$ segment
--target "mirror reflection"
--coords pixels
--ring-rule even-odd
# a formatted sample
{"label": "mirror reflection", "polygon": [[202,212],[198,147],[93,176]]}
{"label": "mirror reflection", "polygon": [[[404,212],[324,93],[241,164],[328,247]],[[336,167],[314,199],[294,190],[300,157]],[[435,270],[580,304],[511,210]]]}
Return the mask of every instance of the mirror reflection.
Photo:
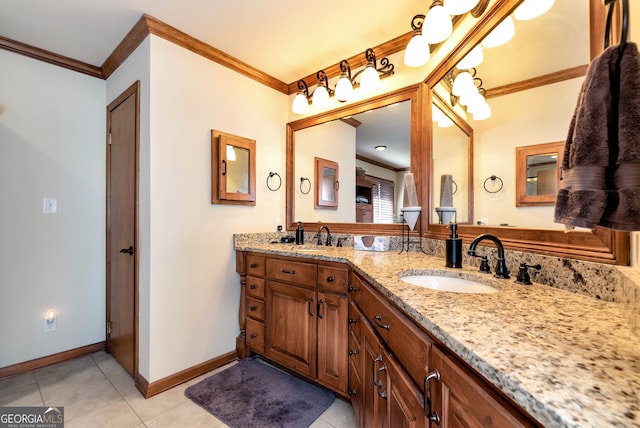
{"label": "mirror reflection", "polygon": [[227,193],[236,193],[249,194],[249,150],[244,148],[234,146],[227,144],[226,147],[227,172],[226,189]]}
{"label": "mirror reflection", "polygon": [[403,175],[410,170],[410,131],[411,127],[410,108],[411,102],[407,100],[328,122],[295,131],[295,177],[319,177],[312,171],[314,158],[330,159],[340,165],[337,180],[339,184],[340,204],[331,211],[326,210],[298,188],[295,192],[295,218],[307,222],[374,223],[378,224],[401,223],[402,192]]}
{"label": "mirror reflection", "polygon": [[[561,229],[562,225],[553,222],[553,206],[518,206],[516,188],[515,147],[537,145],[545,142],[564,140],[573,113],[589,59],[588,25],[589,13],[589,2],[577,1],[555,2],[551,9],[539,17],[527,20],[513,19],[515,31],[512,38],[498,46],[480,43],[482,58],[480,63],[472,63],[472,69],[454,69],[453,74],[469,71],[477,93],[481,93],[490,107],[490,116],[478,115],[469,108],[470,103],[461,96],[441,96],[448,106],[460,114],[473,129],[474,199],[472,224]],[[499,176],[505,184],[499,192],[489,193],[482,188],[483,181],[490,176]],[[541,189],[532,181],[529,192],[556,192],[551,187]],[[433,150],[442,143],[442,137],[434,133]],[[433,180],[437,181],[441,173],[434,171]],[[531,158],[532,164],[540,159]],[[437,222],[436,216],[431,222]]]}
{"label": "mirror reflection", "polygon": [[556,181],[557,155],[552,153],[527,156],[526,163],[526,196],[556,195],[557,191]]}

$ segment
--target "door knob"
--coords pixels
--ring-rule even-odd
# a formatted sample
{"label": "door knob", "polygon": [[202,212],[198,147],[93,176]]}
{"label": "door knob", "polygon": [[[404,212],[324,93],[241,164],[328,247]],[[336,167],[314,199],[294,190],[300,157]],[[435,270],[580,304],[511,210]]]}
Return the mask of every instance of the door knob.
{"label": "door knob", "polygon": [[123,249],[120,250],[120,253],[128,253],[129,255],[133,255],[134,250],[132,245],[129,248]]}

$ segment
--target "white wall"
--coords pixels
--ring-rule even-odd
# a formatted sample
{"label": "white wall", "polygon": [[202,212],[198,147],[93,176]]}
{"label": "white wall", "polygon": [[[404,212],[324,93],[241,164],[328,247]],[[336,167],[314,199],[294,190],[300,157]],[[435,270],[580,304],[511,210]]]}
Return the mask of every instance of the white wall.
{"label": "white wall", "polygon": [[[474,132],[474,222],[480,218],[488,218],[490,226],[505,223],[516,226],[554,228],[564,227],[553,222],[554,206],[536,207],[515,207],[515,147],[524,146],[565,140],[571,118],[575,108],[583,78],[577,78],[499,97],[488,99],[492,109],[492,116],[489,120],[473,122]],[[487,193],[483,187],[483,181],[492,174],[498,176],[503,180],[504,186],[500,192],[493,194]]]}
{"label": "white wall", "polygon": [[[5,51],[0,51],[0,192],[0,367],[10,365],[105,340],[105,82],[101,80]],[[57,312],[57,331],[43,333],[43,316],[48,309]],[[57,198],[58,214],[43,214],[43,200],[44,196]]]}
{"label": "white wall", "polygon": [[[355,222],[355,152],[356,128],[341,121],[334,121],[320,126],[316,126],[296,131],[295,158],[295,221],[312,222]],[[314,208],[316,183],[315,176],[315,164],[314,160],[315,156],[328,160],[337,162],[339,166],[339,178],[340,185],[337,210]],[[303,194],[300,188],[300,177],[310,178],[311,184],[311,191],[307,194]],[[306,182],[303,189],[307,191]]]}
{"label": "white wall", "polygon": [[[152,382],[235,349],[235,339],[238,333],[239,278],[235,272],[235,257],[233,249],[233,233],[275,231],[276,218],[284,220],[285,186],[275,193],[266,188],[266,178],[271,170],[285,177],[285,125],[287,121],[287,96],[160,38],[151,35],[150,66],[150,112],[149,171],[150,193],[149,226],[151,252],[149,256],[150,317],[149,348],[150,364],[147,380]],[[257,160],[257,179],[256,206],[211,205],[210,200],[211,148],[210,129],[218,130],[256,140]]]}

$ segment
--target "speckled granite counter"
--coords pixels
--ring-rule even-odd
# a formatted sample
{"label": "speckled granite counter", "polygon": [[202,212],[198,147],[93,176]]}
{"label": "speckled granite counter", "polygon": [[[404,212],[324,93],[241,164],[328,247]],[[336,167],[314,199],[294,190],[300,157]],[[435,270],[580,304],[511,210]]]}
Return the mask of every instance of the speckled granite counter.
{"label": "speckled granite counter", "polygon": [[[320,247],[310,246],[301,248],[285,244],[261,244],[236,242],[236,249],[324,260],[346,262],[414,320],[546,427],[640,427],[640,340],[633,333],[618,305],[542,285],[524,286],[516,284],[513,280],[498,280],[478,273],[475,268],[445,269],[443,259],[416,253],[375,252],[355,251],[351,248]],[[467,294],[436,291],[411,285],[400,280],[397,276],[421,271],[473,279],[501,290],[496,294]]]}

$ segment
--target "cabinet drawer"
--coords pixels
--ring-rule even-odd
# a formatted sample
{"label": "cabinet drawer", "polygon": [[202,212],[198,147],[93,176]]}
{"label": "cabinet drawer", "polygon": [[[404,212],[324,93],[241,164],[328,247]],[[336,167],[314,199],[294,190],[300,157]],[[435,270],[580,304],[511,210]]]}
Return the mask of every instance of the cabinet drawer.
{"label": "cabinet drawer", "polygon": [[420,330],[404,315],[381,297],[369,286],[364,284],[359,291],[359,305],[364,315],[369,321],[377,332],[387,344],[391,351],[421,389],[425,378],[429,371],[429,356],[433,342],[425,333]]}
{"label": "cabinet drawer", "polygon": [[264,352],[265,346],[265,327],[264,323],[247,318],[246,323],[246,341],[249,346],[253,349],[259,352]]}
{"label": "cabinet drawer", "polygon": [[264,321],[265,311],[265,305],[264,301],[259,300],[249,297],[247,297],[246,307],[248,316],[249,316],[257,320]]}
{"label": "cabinet drawer", "polygon": [[265,280],[261,278],[256,278],[251,276],[247,276],[246,281],[246,293],[248,297],[251,297],[264,300],[265,296]]}
{"label": "cabinet drawer", "polygon": [[252,255],[247,255],[246,260],[246,273],[250,275],[263,276],[265,275],[265,257],[258,256]]}
{"label": "cabinet drawer", "polygon": [[348,270],[324,266],[318,266],[318,286],[320,291],[329,291],[345,295],[348,290]]}
{"label": "cabinet drawer", "polygon": [[317,266],[313,264],[275,259],[266,259],[266,273],[268,278],[271,279],[292,283],[302,286],[310,287],[315,289],[316,285],[316,272]]}

